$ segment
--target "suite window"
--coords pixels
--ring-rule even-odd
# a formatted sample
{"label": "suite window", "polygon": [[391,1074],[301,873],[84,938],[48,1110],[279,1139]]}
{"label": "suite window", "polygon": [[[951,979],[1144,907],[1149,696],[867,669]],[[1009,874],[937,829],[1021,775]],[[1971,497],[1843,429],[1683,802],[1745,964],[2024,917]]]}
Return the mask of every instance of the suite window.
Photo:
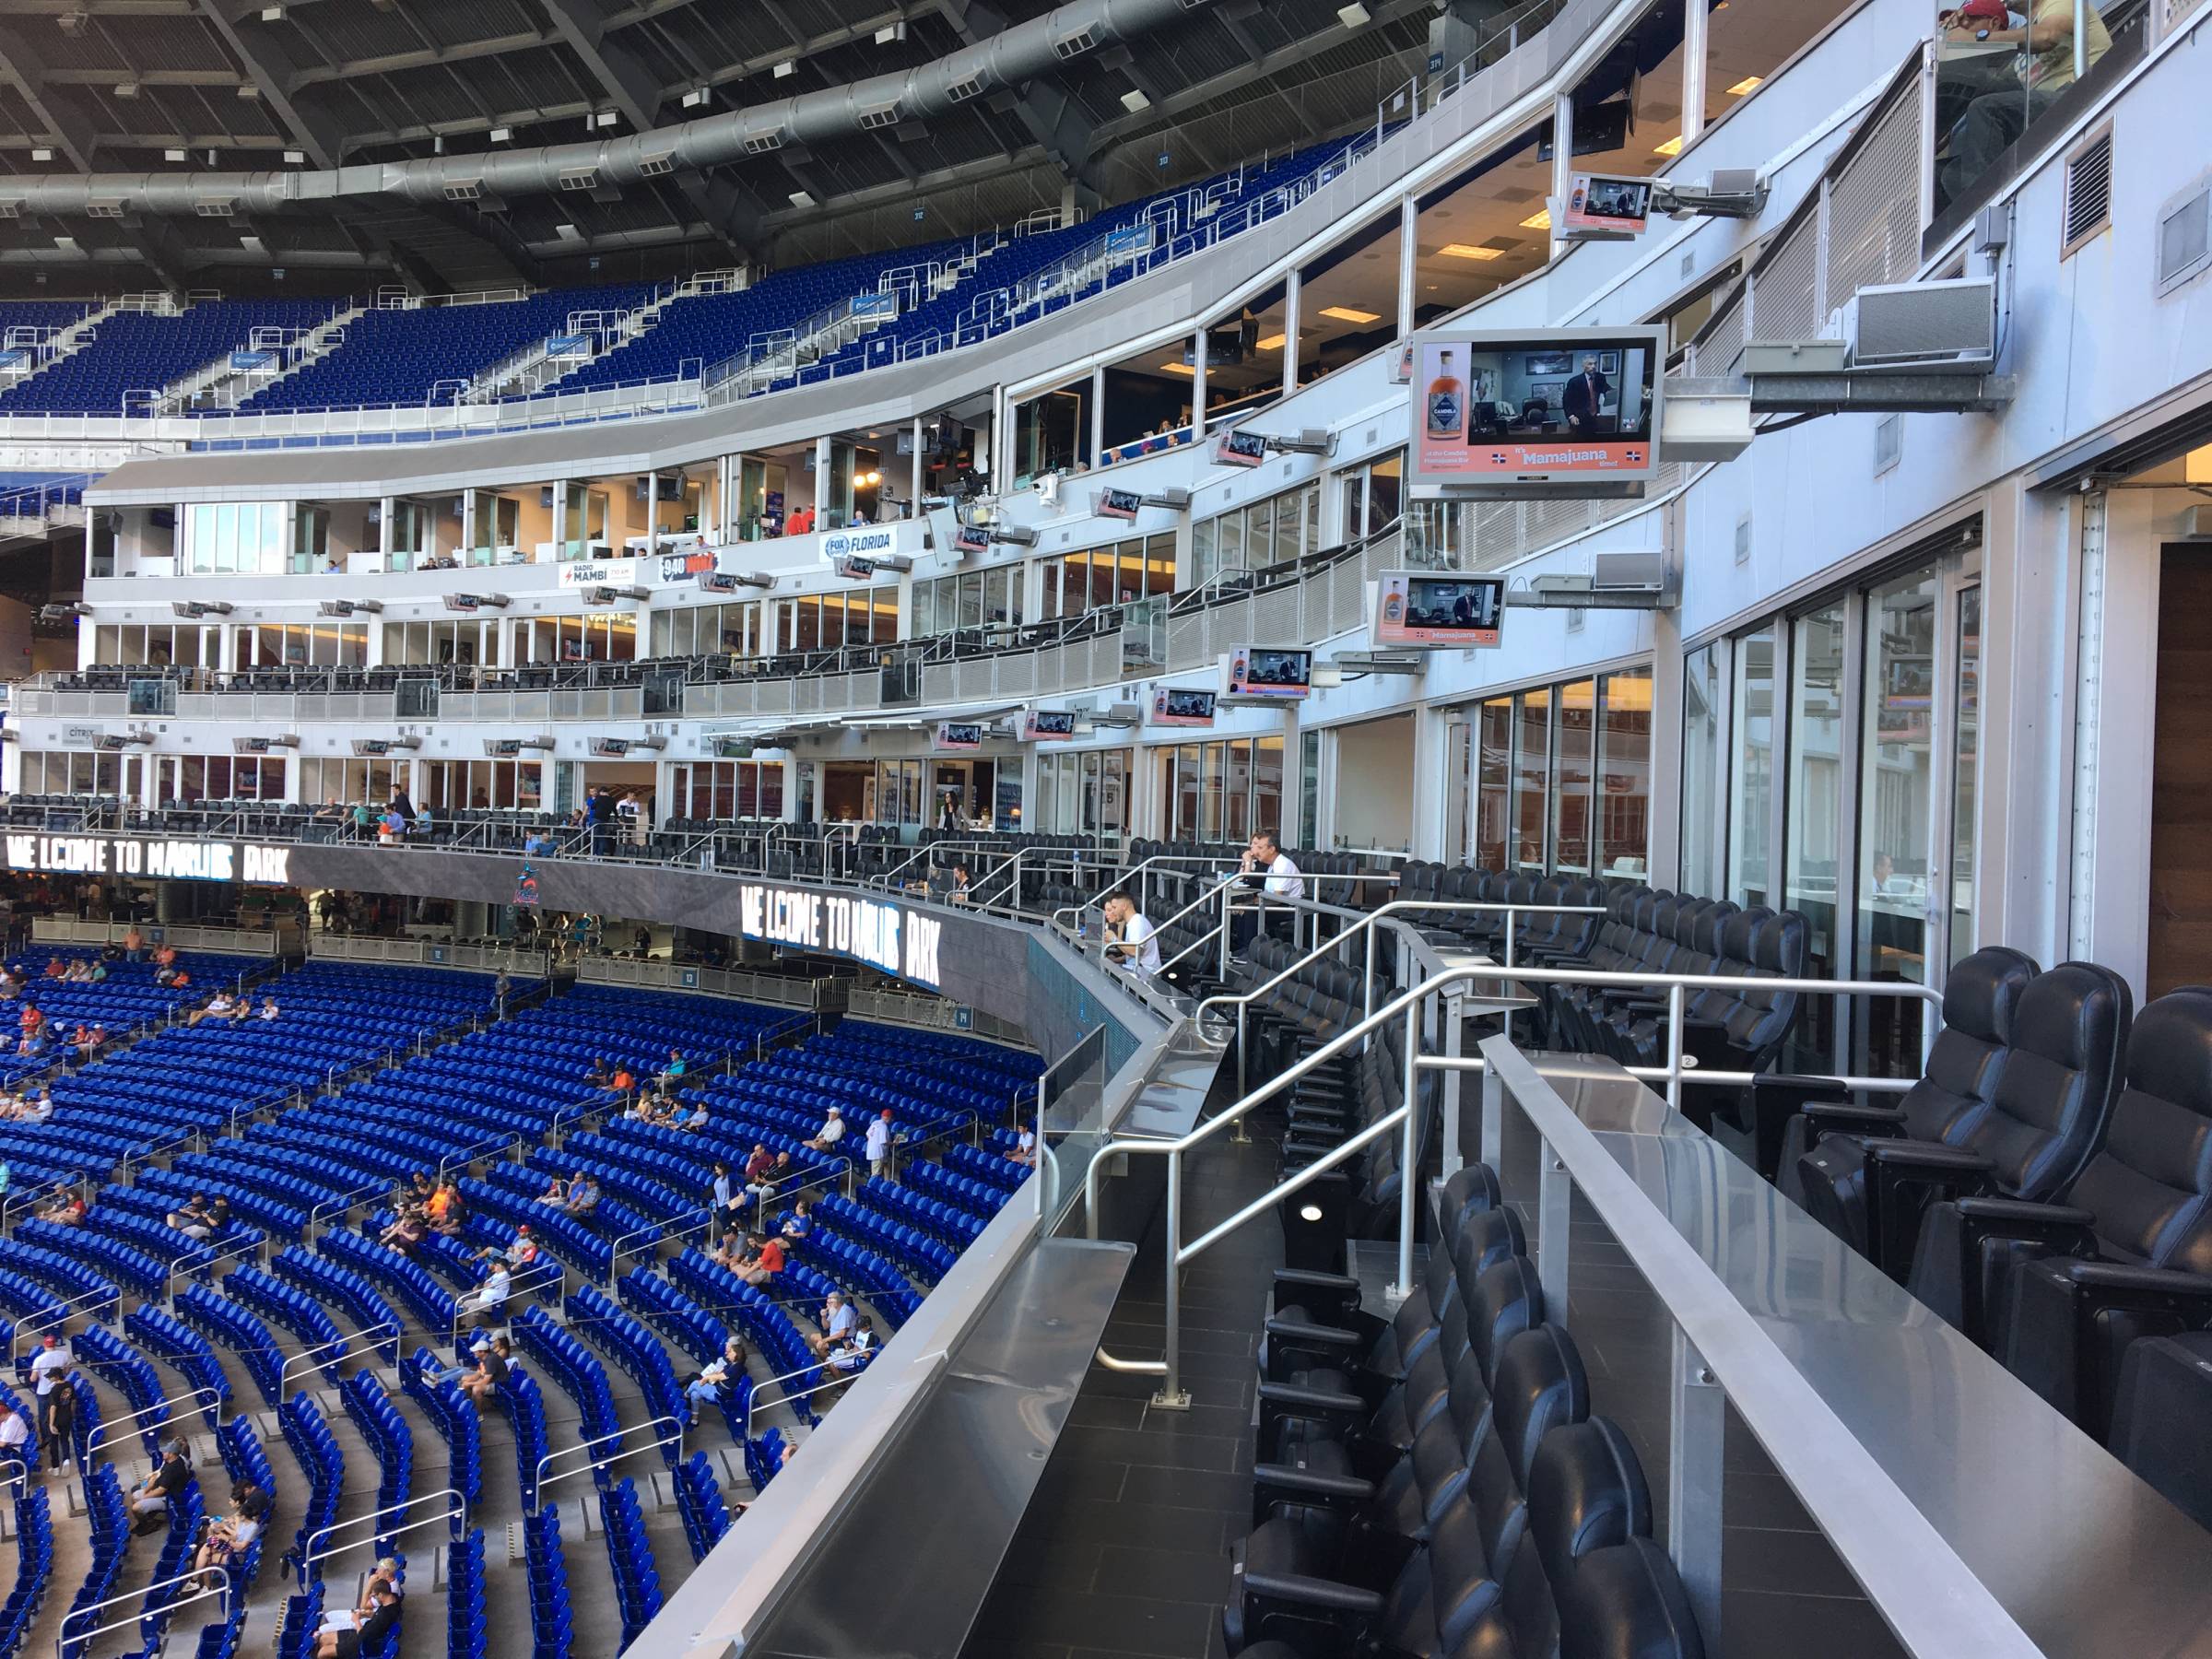
{"label": "suite window", "polygon": [[1773,813],[1775,629],[1769,625],[1735,641],[1730,746],[1734,759],[1728,829],[1728,897],[1745,906],[1770,903],[1769,846]]}
{"label": "suite window", "polygon": [[543,759],[487,759],[464,761],[416,761],[412,799],[418,807],[440,813],[465,809],[536,809],[542,805]]}
{"label": "suite window", "polygon": [[635,613],[608,610],[575,616],[529,618],[518,624],[517,642],[519,661],[531,664],[620,661],[635,659],[637,619]]}
{"label": "suite window", "polygon": [[1343,543],[1356,542],[1384,529],[1400,518],[1402,501],[1403,450],[1338,473],[1341,492]]}
{"label": "suite window", "polygon": [[140,665],[214,668],[220,665],[219,628],[163,624],[102,625],[95,632],[95,663],[104,665]]}
{"label": "suite window", "polygon": [[1092,608],[1129,603],[1174,591],[1175,538],[1172,533],[1163,533],[1040,560],[1042,619],[1077,616]]}
{"label": "suite window", "polygon": [[781,761],[716,760],[676,764],[672,769],[671,816],[697,819],[782,818],[784,815],[784,766]]}
{"label": "suite window", "polygon": [[489,667],[499,664],[499,621],[488,619],[387,623],[384,628],[384,663],[388,665],[453,665]]}
{"label": "suite window", "polygon": [[1222,570],[1258,569],[1290,562],[1320,549],[1321,486],[1317,481],[1194,524],[1192,583],[1200,586]]}
{"label": "suite window", "polygon": [[315,803],[366,804],[376,809],[391,798],[395,764],[388,759],[308,757],[301,759],[302,775],[301,800]]}
{"label": "suite window", "polygon": [[242,669],[264,667],[360,667],[366,665],[368,637],[365,623],[320,622],[253,625],[237,629],[238,668]]}
{"label": "suite window", "polygon": [[1515,700],[1511,863],[1518,870],[1541,874],[1547,864],[1546,830],[1550,791],[1550,737],[1554,698],[1548,688],[1522,692]]}
{"label": "suite window", "polygon": [[654,613],[653,619],[653,655],[656,657],[683,657],[727,654],[749,657],[763,654],[760,602],[748,602],[694,606]]}
{"label": "suite window", "polygon": [[285,800],[287,758],[271,756],[155,756],[157,803],[190,804],[210,800]]}
{"label": "suite window", "polygon": [[1180,840],[1245,840],[1261,828],[1281,834],[1284,750],[1282,737],[1273,736],[1183,745],[1161,753],[1165,798],[1173,808],[1167,836]]}
{"label": "suite window", "polygon": [[1717,641],[1690,653],[1685,663],[1679,832],[1681,889],[1694,894],[1717,895],[1724,887],[1722,865],[1726,824],[1720,807],[1727,768],[1724,736],[1724,705],[1728,661],[1726,641]]}
{"label": "suite window", "polygon": [[1023,618],[1022,594],[1024,566],[1015,563],[983,570],[962,571],[914,582],[912,635],[918,638],[963,629],[1019,624]]}
{"label": "suite window", "polygon": [[22,757],[19,793],[26,794],[72,794],[96,796],[136,795],[143,756],[112,751],[27,751]]}
{"label": "suite window", "polygon": [[277,574],[287,571],[287,531],[291,510],[283,502],[198,503],[186,509],[185,572],[189,574]]}
{"label": "suite window", "polygon": [[1489,700],[1480,706],[1474,726],[1476,792],[1475,862],[1477,867],[1496,871],[1506,870],[1510,858],[1513,700],[1510,697]]}

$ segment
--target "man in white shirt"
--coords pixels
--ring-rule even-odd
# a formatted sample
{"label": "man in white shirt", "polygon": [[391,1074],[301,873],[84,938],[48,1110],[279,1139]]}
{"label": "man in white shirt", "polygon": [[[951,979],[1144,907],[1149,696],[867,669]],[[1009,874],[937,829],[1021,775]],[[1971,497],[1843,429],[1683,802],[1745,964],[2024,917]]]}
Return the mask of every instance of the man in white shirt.
{"label": "man in white shirt", "polygon": [[489,1272],[476,1292],[462,1299],[460,1311],[465,1314],[482,1314],[488,1323],[497,1324],[504,1316],[504,1310],[512,1291],[512,1275],[504,1259],[495,1258]]}
{"label": "man in white shirt", "polygon": [[[1268,898],[1300,900],[1306,896],[1302,877],[1295,863],[1283,853],[1273,831],[1261,830],[1253,836],[1240,862],[1240,877],[1249,885],[1258,885]],[[1238,918],[1232,925],[1232,949],[1240,955],[1246,949],[1260,926],[1260,913],[1254,912]]]}
{"label": "man in white shirt", "polygon": [[1162,962],[1155,927],[1125,892],[1117,891],[1108,896],[1102,907],[1109,930],[1105,954],[1141,977],[1150,978],[1161,972]]}
{"label": "man in white shirt", "polygon": [[865,1135],[865,1150],[870,1165],[870,1176],[890,1176],[890,1151],[892,1136],[891,1110],[886,1107],[877,1117],[870,1121]]}
{"label": "man in white shirt", "polygon": [[825,1120],[814,1138],[805,1143],[810,1149],[826,1152],[831,1150],[842,1138],[846,1131],[840,1105],[831,1104],[827,1107]]}
{"label": "man in white shirt", "polygon": [[21,1476],[28,1466],[32,1434],[29,1423],[20,1411],[0,1405],[0,1488],[4,1488]]}
{"label": "man in white shirt", "polygon": [[40,1432],[42,1439],[48,1431],[51,1409],[50,1399],[58,1379],[71,1371],[73,1360],[69,1350],[59,1343],[55,1335],[48,1335],[42,1340],[42,1347],[29,1364],[30,1379],[36,1394]]}

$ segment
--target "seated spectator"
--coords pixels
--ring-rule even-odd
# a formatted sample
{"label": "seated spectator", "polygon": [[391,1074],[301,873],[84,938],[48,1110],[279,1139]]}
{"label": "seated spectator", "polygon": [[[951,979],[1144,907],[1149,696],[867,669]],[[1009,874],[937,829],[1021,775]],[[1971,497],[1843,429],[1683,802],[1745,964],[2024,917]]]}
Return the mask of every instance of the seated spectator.
{"label": "seated spectator", "polygon": [[843,1138],[845,1128],[841,1106],[831,1103],[826,1110],[825,1120],[814,1137],[804,1143],[808,1148],[818,1152],[830,1152]]}
{"label": "seated spectator", "polygon": [[131,1490],[126,1499],[126,1508],[135,1523],[134,1535],[163,1528],[171,1508],[181,1497],[193,1477],[184,1441],[173,1440],[164,1447],[162,1457],[144,1481]]}
{"label": "seated spectator", "polygon": [[214,1221],[206,1194],[195,1193],[190,1195],[183,1206],[166,1214],[166,1224],[197,1242],[205,1242],[211,1237],[214,1230]]}
{"label": "seated spectator", "polygon": [[18,1028],[25,1033],[36,1032],[45,1022],[45,1016],[35,1003],[26,1002],[18,1017]]}
{"label": "seated spectator", "polygon": [[539,1195],[535,1202],[542,1205],[565,1209],[569,1199],[569,1185],[559,1175],[549,1175],[546,1191]]}
{"label": "seated spectator", "polygon": [[88,965],[86,979],[87,982],[97,983],[105,982],[110,976],[110,971],[105,960],[94,959]]}
{"label": "seated spectator", "polygon": [[753,1236],[748,1239],[748,1250],[734,1270],[744,1283],[758,1288],[766,1285],[785,1267],[784,1249],[779,1239]]}
{"label": "seated spectator", "polygon": [[603,1195],[598,1179],[588,1172],[581,1176],[573,1186],[566,1207],[569,1214],[581,1218],[589,1217],[596,1208]]}
{"label": "seated spectator", "polygon": [[758,1188],[768,1180],[774,1166],[774,1159],[763,1142],[757,1142],[745,1165],[744,1175],[747,1191],[752,1194],[757,1205],[764,1202]]}
{"label": "seated spectator", "polygon": [[280,1018],[280,1011],[277,1004],[273,995],[265,994],[258,1015],[259,1018],[265,1021],[272,1021]]}
{"label": "seated spectator", "polygon": [[337,1613],[319,1634],[314,1659],[358,1659],[365,1652],[379,1652],[389,1642],[399,1618],[401,1598],[387,1583],[373,1580],[363,1605],[348,1613]]}
{"label": "seated spectator", "polygon": [[605,1088],[611,1087],[613,1077],[612,1069],[604,1056],[595,1057],[584,1081],[593,1088]]}
{"label": "seated spectator", "polygon": [[44,977],[50,980],[65,980],[67,976],[67,966],[60,956],[53,956],[50,959],[44,971]]}
{"label": "seated spectator", "polygon": [[477,1316],[488,1325],[502,1323],[512,1287],[512,1275],[503,1259],[495,1259],[477,1289],[463,1296],[456,1306],[461,1317]]}
{"label": "seated spectator", "polygon": [[260,1534],[269,1510],[268,1497],[257,1488],[248,1485],[234,1490],[232,1512],[211,1524],[194,1563],[194,1576],[180,1587],[180,1596],[194,1594],[207,1585],[206,1576],[212,1570],[227,1568],[242,1556]]}
{"label": "seated spectator", "polygon": [[680,1103],[673,1122],[673,1126],[688,1133],[697,1133],[705,1129],[710,1123],[710,1112],[703,1099],[689,1102],[688,1108]]}
{"label": "seated spectator", "polygon": [[830,1291],[818,1318],[818,1333],[806,1335],[806,1341],[818,1358],[827,1358],[832,1349],[844,1345],[853,1333],[858,1322],[856,1310],[847,1301],[841,1291]]}
{"label": "seated spectator", "polygon": [[457,1379],[457,1384],[481,1413],[484,1409],[487,1396],[507,1382],[510,1373],[511,1347],[507,1338],[501,1335],[487,1340],[480,1336],[472,1347],[477,1365]]}
{"label": "seated spectator", "polygon": [[461,1233],[467,1218],[467,1207],[455,1181],[451,1176],[441,1182],[425,1209],[430,1227],[443,1236],[456,1237]]}
{"label": "seated spectator", "polygon": [[79,983],[86,982],[89,976],[90,963],[85,959],[71,959],[62,977],[64,982]]}
{"label": "seated spectator", "polygon": [[822,1409],[842,1395],[873,1356],[872,1334],[867,1324],[860,1324],[845,1342],[830,1349],[824,1355],[825,1382],[816,1393],[812,1402],[816,1409]]}
{"label": "seated spectator", "polygon": [[408,1208],[401,1211],[397,1218],[379,1237],[380,1243],[403,1254],[408,1254],[429,1236],[429,1227],[422,1210]]}
{"label": "seated spectator", "polygon": [[681,1049],[672,1048],[669,1052],[669,1060],[659,1076],[671,1086],[685,1076],[688,1069],[688,1064]]}
{"label": "seated spectator", "polygon": [[796,1243],[805,1241],[811,1234],[812,1223],[809,1203],[806,1199],[801,1198],[795,1201],[792,1214],[787,1218],[781,1230],[783,1237]]}
{"label": "seated spectator", "polygon": [[173,946],[164,943],[154,951],[152,959],[158,968],[166,969],[174,969],[177,963],[177,951]]}
{"label": "seated spectator", "polygon": [[206,1003],[187,1016],[187,1026],[195,1027],[207,1018],[229,1018],[235,1014],[238,1005],[227,992],[218,991]]}
{"label": "seated spectator", "polygon": [[65,1186],[57,1186],[48,1205],[38,1212],[38,1218],[54,1225],[72,1228],[81,1225],[88,1210],[88,1203],[77,1190]]}
{"label": "seated spectator", "polygon": [[685,1384],[685,1394],[689,1408],[686,1427],[696,1430],[699,1423],[699,1410],[701,1406],[719,1406],[729,1384],[731,1368],[723,1359],[717,1359]]}
{"label": "seated spectator", "polygon": [[29,1418],[20,1410],[0,1403],[0,1489],[5,1489],[22,1478],[28,1470],[34,1433]]}
{"label": "seated spectator", "polygon": [[218,1196],[209,1209],[210,1243],[219,1242],[227,1231],[230,1219],[230,1205],[228,1198]]}
{"label": "seated spectator", "polygon": [[1011,1160],[1026,1166],[1035,1166],[1037,1152],[1036,1135],[1030,1124],[1025,1122],[1018,1130],[1017,1145],[1007,1155]]}

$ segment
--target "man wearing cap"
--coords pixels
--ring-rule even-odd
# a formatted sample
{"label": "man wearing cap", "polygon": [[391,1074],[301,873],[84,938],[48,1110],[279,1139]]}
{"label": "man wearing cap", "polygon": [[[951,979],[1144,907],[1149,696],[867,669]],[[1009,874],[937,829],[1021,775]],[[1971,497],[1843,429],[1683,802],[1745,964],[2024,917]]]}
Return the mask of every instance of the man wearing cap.
{"label": "man wearing cap", "polygon": [[857,1313],[840,1291],[830,1291],[818,1318],[819,1333],[806,1335],[808,1345],[818,1358],[827,1358],[832,1349],[845,1344],[857,1325]]}
{"label": "man wearing cap", "polygon": [[56,1335],[51,1334],[43,1336],[41,1348],[29,1363],[29,1375],[36,1394],[40,1432],[42,1439],[51,1429],[53,1394],[60,1378],[70,1371],[73,1361],[68,1349],[61,1345]]}
{"label": "man wearing cap", "polygon": [[503,1316],[506,1303],[512,1291],[512,1275],[505,1259],[496,1259],[477,1290],[462,1298],[459,1311],[464,1314],[480,1314],[487,1324],[498,1324]]}
{"label": "man wearing cap", "polygon": [[126,1501],[130,1514],[145,1532],[154,1531],[159,1522],[166,1518],[172,1504],[181,1498],[192,1477],[183,1440],[172,1440],[164,1448],[161,1460],[145,1480],[133,1489]]}
{"label": "man wearing cap", "polygon": [[888,1178],[891,1177],[892,1111],[885,1107],[878,1116],[868,1124],[865,1142],[865,1152],[869,1162],[871,1177],[880,1176]]}
{"label": "man wearing cap", "polygon": [[827,1107],[825,1120],[815,1136],[805,1143],[808,1148],[819,1152],[830,1152],[839,1145],[846,1131],[840,1105],[831,1103]]}

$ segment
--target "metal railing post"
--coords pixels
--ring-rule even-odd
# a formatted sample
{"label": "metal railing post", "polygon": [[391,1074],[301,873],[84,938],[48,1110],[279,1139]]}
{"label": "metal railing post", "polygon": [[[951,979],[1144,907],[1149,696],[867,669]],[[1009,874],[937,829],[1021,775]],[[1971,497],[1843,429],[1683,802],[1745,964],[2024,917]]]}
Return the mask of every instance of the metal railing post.
{"label": "metal railing post", "polygon": [[1400,1206],[1397,1276],[1390,1293],[1394,1302],[1411,1295],[1414,1286],[1412,1255],[1417,1216],[1417,1192],[1421,1184],[1418,1176],[1420,1162],[1418,1137],[1420,1116],[1418,1106],[1421,1000],[1417,999],[1406,1008],[1402,1104],[1406,1114],[1399,1167]]}
{"label": "metal railing post", "polygon": [[1686,1008],[1686,987],[1678,982],[1667,986],[1667,1013],[1669,1038],[1665,1084],[1665,1101],[1670,1110],[1679,1112],[1683,1062],[1684,1019]]}
{"label": "metal railing post", "polygon": [[1189,1410],[1191,1398],[1180,1382],[1180,1286],[1182,1235],[1182,1152],[1178,1149],[1168,1154],[1166,1209],[1165,1327],[1162,1382],[1150,1403],[1157,1409]]}

